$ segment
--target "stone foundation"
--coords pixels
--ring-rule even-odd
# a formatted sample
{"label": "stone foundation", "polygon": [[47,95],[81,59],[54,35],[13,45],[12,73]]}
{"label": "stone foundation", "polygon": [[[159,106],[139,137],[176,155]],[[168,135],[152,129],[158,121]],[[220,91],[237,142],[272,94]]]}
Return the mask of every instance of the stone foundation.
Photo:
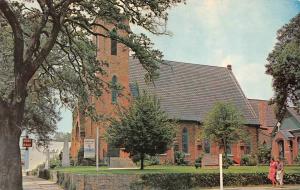
{"label": "stone foundation", "polygon": [[125,190],[129,190],[131,185],[131,184],[136,183],[140,177],[140,175],[134,175],[136,174],[131,175],[127,174],[126,175],[118,174],[104,174],[92,175],[80,174],[62,173],[54,171],[50,171],[50,180],[51,180],[57,183],[67,190],[118,190],[120,189]]}

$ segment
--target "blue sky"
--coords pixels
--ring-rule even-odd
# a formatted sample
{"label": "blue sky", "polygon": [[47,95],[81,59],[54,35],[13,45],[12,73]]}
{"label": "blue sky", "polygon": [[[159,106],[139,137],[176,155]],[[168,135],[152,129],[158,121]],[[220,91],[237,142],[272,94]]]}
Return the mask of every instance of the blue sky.
{"label": "blue sky", "polygon": [[[149,35],[157,48],[163,52],[165,59],[202,64],[220,66],[225,66],[230,63],[233,67],[233,71],[245,94],[248,98],[267,99],[271,98],[273,93],[271,85],[272,78],[265,74],[265,66],[268,54],[272,49],[276,41],[276,31],[298,13],[300,12],[300,0],[187,0],[187,4],[178,6],[169,11],[168,29],[172,32],[172,36],[157,36]],[[70,111],[66,110],[62,110],[62,119],[58,124],[58,131],[71,131],[72,125],[72,117]]]}

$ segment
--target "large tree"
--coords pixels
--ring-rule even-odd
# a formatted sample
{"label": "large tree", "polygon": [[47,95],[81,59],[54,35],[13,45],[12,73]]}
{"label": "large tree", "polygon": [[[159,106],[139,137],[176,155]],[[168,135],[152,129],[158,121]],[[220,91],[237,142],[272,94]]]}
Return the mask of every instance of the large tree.
{"label": "large tree", "polygon": [[[100,36],[113,39],[125,45],[135,52],[135,56],[140,60],[142,65],[148,72],[146,78],[150,80],[157,75],[157,70],[162,59],[161,52],[152,48],[152,44],[145,34],[134,34],[126,23],[137,25],[154,34],[167,34],[165,27],[168,15],[166,10],[184,0],[104,0],[36,0],[31,7],[16,1],[0,0],[0,33],[7,32],[7,36],[0,44],[6,44],[8,48],[4,49],[0,48],[0,64],[9,65],[6,72],[0,73],[8,79],[0,82],[0,163],[6,163],[0,165],[0,189],[13,190],[22,190],[22,183],[19,141],[22,132],[27,98],[32,94],[36,93],[36,102],[42,102],[39,93],[41,87],[44,91],[55,95],[46,101],[53,105],[58,97],[63,105],[73,108],[79,100],[83,111],[90,115],[94,113],[88,100],[91,95],[96,98],[101,96],[102,90],[108,84],[100,78],[105,72],[105,67],[108,63],[97,60],[95,56],[96,47],[91,40],[96,36]],[[98,20],[111,23],[114,27],[110,30]],[[128,36],[122,36],[117,32],[121,30],[127,32]],[[94,30],[99,27],[102,30]],[[43,105],[47,107],[48,103]]]}
{"label": "large tree", "polygon": [[170,121],[166,113],[161,110],[160,103],[156,97],[143,92],[142,94],[135,99],[129,109],[124,111],[120,112],[119,118],[114,119],[111,121],[111,125],[107,130],[106,137],[109,143],[115,147],[124,148],[124,151],[129,153],[131,157],[135,156],[140,158],[141,162],[140,169],[144,169],[144,160],[146,155],[154,156],[157,154],[161,154],[166,152],[172,143],[175,136],[175,123]]}
{"label": "large tree", "polygon": [[[56,129],[56,125],[58,120],[60,119],[59,114],[58,101],[55,101],[55,97],[51,91],[42,84],[38,84],[36,80],[30,84],[28,88],[30,92],[25,102],[24,114],[24,118],[22,122],[21,129],[26,134],[31,136],[34,135],[34,139],[37,140],[38,145],[44,145],[48,143]],[[9,27],[5,23],[2,17],[0,17],[1,28],[0,39],[0,57],[1,62],[0,67],[0,77],[1,97],[8,95],[9,89],[12,86],[7,84],[13,84],[13,69],[14,71],[13,59],[11,55],[11,50],[13,46],[13,41]],[[26,26],[27,29],[30,25]]]}
{"label": "large tree", "polygon": [[265,72],[273,77],[273,88],[275,92],[274,98],[272,99],[271,103],[276,103],[277,107],[276,114],[280,122],[286,111],[286,107],[290,105],[296,106],[299,110],[300,106],[300,46],[300,13],[295,17],[287,24],[282,27],[277,33],[277,42],[273,50],[269,55],[267,59],[269,64],[266,65],[267,70]]}
{"label": "large tree", "polygon": [[229,103],[217,102],[210,111],[204,121],[204,126],[203,137],[218,143],[219,146],[223,147],[225,156],[225,161],[224,165],[227,166],[228,155],[227,151],[227,147],[233,143],[239,140],[245,139],[245,135],[243,125],[244,121],[243,117],[239,111],[235,107]]}

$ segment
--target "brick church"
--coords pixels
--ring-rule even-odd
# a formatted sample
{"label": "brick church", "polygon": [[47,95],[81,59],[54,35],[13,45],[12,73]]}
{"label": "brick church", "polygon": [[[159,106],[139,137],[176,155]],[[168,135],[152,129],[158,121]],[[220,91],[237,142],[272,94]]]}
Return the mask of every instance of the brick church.
{"label": "brick church", "polygon": [[[106,61],[111,64],[106,69],[108,74],[102,78],[108,82],[120,84],[124,88],[120,96],[116,90],[105,91],[99,100],[94,101],[97,112],[108,117],[115,117],[119,106],[128,107],[132,98],[137,95],[137,83],[140,89],[145,89],[159,98],[163,110],[169,115],[170,119],[176,119],[180,126],[177,132],[176,140],[174,140],[173,145],[166,153],[159,156],[161,163],[174,163],[174,151],[180,151],[184,152],[186,156],[186,160],[192,163],[201,155],[208,161],[223,151],[216,143],[199,138],[202,128],[202,123],[207,114],[216,102],[221,101],[231,103],[238,108],[245,118],[244,128],[249,135],[250,139],[250,143],[237,143],[233,144],[228,147],[228,152],[236,163],[240,163],[241,157],[245,154],[255,153],[258,147],[261,124],[259,117],[259,113],[255,111],[251,102],[247,99],[233,73],[230,64],[226,67],[220,67],[171,61],[167,61],[160,68],[160,77],[151,84],[146,84],[144,78],[146,72],[137,59],[133,59],[129,54],[129,49],[122,44],[108,38],[99,37],[96,39],[97,49],[97,58],[102,61]],[[71,155],[73,159],[76,159],[79,149],[83,146],[84,138],[96,138],[96,128],[99,127],[99,158],[104,161],[109,157],[128,157],[128,155],[120,149],[113,148],[107,144],[104,138],[105,129],[110,126],[108,122],[98,124],[94,123],[90,118],[84,118],[77,110],[73,110],[73,127],[72,132]]]}

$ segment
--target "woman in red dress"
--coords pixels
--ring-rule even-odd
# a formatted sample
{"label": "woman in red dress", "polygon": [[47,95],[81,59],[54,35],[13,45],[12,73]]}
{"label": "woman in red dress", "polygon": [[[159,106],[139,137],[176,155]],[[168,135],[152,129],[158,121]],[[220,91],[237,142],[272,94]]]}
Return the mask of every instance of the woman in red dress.
{"label": "woman in red dress", "polygon": [[269,179],[271,180],[273,186],[277,185],[276,184],[276,178],[277,162],[273,159],[275,158],[272,158],[270,164],[268,178]]}

